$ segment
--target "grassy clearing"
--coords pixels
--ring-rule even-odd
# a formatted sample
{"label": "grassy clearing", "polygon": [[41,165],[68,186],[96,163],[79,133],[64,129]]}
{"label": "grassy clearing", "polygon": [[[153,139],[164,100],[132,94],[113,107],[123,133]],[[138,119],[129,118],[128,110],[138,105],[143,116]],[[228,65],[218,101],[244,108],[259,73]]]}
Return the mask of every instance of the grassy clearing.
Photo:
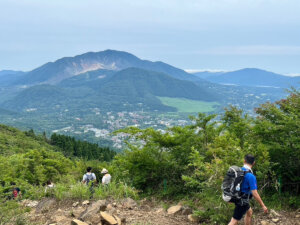
{"label": "grassy clearing", "polygon": [[181,98],[180,98],[159,97],[158,97],[164,105],[175,107],[178,111],[179,112],[184,112],[188,113],[201,112],[203,113],[212,112],[216,110],[216,108],[214,108],[220,104],[216,102],[209,102],[192,100]]}

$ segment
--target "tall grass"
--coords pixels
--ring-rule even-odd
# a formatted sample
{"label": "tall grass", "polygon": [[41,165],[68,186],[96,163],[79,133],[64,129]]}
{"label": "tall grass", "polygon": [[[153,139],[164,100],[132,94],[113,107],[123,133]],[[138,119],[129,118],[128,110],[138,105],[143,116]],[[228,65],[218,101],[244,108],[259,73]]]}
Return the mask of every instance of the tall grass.
{"label": "tall grass", "polygon": [[117,200],[129,197],[135,199],[139,198],[138,197],[138,191],[135,189],[129,186],[125,183],[121,182],[120,183],[114,182],[109,183],[111,184],[105,185],[100,185],[99,187],[95,188],[94,198],[97,199],[104,199],[110,197],[111,197]]}

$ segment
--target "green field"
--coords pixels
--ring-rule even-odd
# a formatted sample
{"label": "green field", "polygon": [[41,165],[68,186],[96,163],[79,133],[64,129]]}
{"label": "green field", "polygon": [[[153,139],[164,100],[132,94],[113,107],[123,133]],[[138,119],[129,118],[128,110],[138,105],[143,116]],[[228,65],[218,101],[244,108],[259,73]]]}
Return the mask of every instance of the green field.
{"label": "green field", "polygon": [[219,106],[219,103],[215,102],[209,102],[192,100],[181,98],[180,98],[159,97],[158,97],[164,105],[175,107],[178,111],[179,112],[185,112],[189,113],[200,112],[206,113],[204,112],[211,112],[215,111],[217,106]]}

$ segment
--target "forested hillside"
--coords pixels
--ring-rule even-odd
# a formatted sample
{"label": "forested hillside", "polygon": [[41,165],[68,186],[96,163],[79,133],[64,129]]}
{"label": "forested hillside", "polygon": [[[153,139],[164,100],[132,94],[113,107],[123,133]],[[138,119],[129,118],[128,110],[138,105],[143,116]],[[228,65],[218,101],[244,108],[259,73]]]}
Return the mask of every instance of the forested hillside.
{"label": "forested hillside", "polygon": [[[267,103],[256,109],[257,118],[250,117],[241,110],[235,107],[228,107],[222,115],[211,115],[201,114],[191,117],[192,125],[182,127],[178,126],[172,127],[163,133],[152,128],[142,129],[131,127],[117,131],[130,134],[127,148],[123,153],[116,155],[111,162],[104,162],[97,152],[100,148],[94,148],[95,155],[84,155],[83,151],[96,146],[78,142],[69,137],[53,136],[50,141],[42,135],[37,137],[32,131],[22,132],[13,128],[1,126],[0,135],[0,146],[1,152],[0,163],[1,173],[0,178],[2,185],[0,191],[4,202],[10,202],[4,198],[9,196],[10,182],[14,180],[24,193],[24,198],[39,199],[46,195],[41,185],[51,178],[57,185],[52,195],[58,199],[80,199],[112,197],[120,198],[130,196],[137,197],[137,189],[140,197],[157,197],[161,199],[172,201],[182,200],[188,202],[202,222],[208,224],[225,224],[230,220],[233,206],[222,201],[220,185],[229,166],[234,165],[242,166],[243,156],[248,153],[255,155],[256,161],[254,172],[258,181],[258,189],[268,207],[278,209],[296,209],[300,207],[300,135],[300,92],[293,89],[288,97],[273,104]],[[105,166],[113,176],[113,184],[103,191],[102,187],[97,187],[94,194],[78,183],[87,165],[91,165],[95,170],[97,177],[100,177],[99,170]],[[80,156],[95,160],[88,161],[74,157]],[[80,143],[84,145],[81,151],[75,150]],[[57,151],[58,145],[65,156]],[[255,204],[253,209],[260,209]]]}

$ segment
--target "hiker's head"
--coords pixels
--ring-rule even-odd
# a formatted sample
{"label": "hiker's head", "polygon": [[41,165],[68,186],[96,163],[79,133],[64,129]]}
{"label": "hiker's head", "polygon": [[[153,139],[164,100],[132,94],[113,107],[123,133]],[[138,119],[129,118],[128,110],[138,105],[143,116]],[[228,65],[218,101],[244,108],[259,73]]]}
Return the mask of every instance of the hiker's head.
{"label": "hiker's head", "polygon": [[253,166],[255,163],[255,157],[253,155],[249,154],[247,154],[246,156],[245,154],[244,161],[245,163]]}
{"label": "hiker's head", "polygon": [[51,185],[52,184],[51,180],[48,180],[47,183],[47,185]]}
{"label": "hiker's head", "polygon": [[87,167],[87,172],[91,172],[92,168],[93,167]]}
{"label": "hiker's head", "polygon": [[103,168],[101,172],[101,174],[107,174],[108,172],[108,170],[104,168]]}

